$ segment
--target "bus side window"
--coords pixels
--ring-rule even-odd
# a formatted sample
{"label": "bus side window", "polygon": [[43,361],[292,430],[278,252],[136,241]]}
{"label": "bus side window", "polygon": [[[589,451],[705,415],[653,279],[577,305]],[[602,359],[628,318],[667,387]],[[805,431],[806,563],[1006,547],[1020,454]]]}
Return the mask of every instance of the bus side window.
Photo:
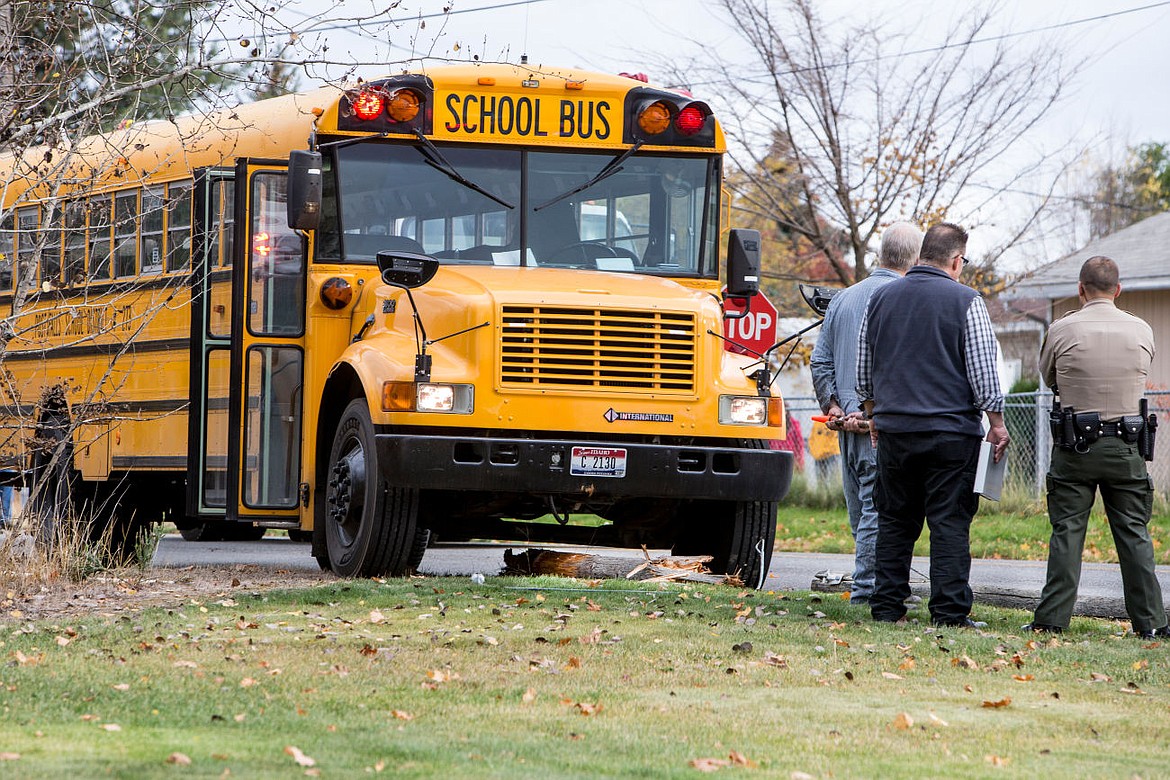
{"label": "bus side window", "polygon": [[72,286],[84,283],[85,273],[86,226],[86,204],[84,200],[69,201],[64,205],[65,223],[65,286]]}
{"label": "bus side window", "polygon": [[34,251],[36,247],[37,237],[36,233],[39,220],[39,206],[31,206],[17,209],[16,255],[17,259],[15,271],[17,288],[28,284],[24,278],[25,274],[32,274],[32,281],[35,286],[36,270]]}
{"label": "bus side window", "polygon": [[234,181],[217,180],[215,184],[212,202],[217,205],[213,220],[219,236],[218,248],[213,247],[209,265],[213,267],[231,268],[234,237]]}
{"label": "bus side window", "polygon": [[167,233],[166,250],[166,271],[172,272],[189,270],[191,255],[191,198],[192,186],[190,182],[181,182],[168,185],[166,205],[166,229]]}
{"label": "bus side window", "polygon": [[138,189],[133,191],[117,193],[115,198],[114,229],[115,244],[114,251],[114,262],[115,278],[134,277],[136,270],[136,257],[138,202]]}
{"label": "bus side window", "polygon": [[248,329],[256,335],[294,335],[303,332],[305,263],[302,238],[287,225],[287,175],[260,171],[251,177],[250,271]]}
{"label": "bus side window", "polygon": [[88,204],[89,235],[89,278],[93,281],[106,281],[110,279],[112,249],[111,236],[112,223],[111,214],[111,197],[106,196],[91,199]]}
{"label": "bus side window", "polygon": [[53,289],[59,289],[61,285],[61,261],[63,216],[62,211],[63,203],[48,203],[44,211],[45,224],[41,227],[44,235],[43,244],[40,260],[40,277],[41,289],[46,292]]}
{"label": "bus side window", "polygon": [[163,269],[163,257],[164,191],[162,187],[155,187],[142,190],[141,207],[140,254],[141,262],[141,274],[146,275],[160,274]]}
{"label": "bus side window", "polygon": [[14,218],[10,211],[0,223],[0,294],[7,294],[12,292],[13,264],[15,258],[14,249]]}

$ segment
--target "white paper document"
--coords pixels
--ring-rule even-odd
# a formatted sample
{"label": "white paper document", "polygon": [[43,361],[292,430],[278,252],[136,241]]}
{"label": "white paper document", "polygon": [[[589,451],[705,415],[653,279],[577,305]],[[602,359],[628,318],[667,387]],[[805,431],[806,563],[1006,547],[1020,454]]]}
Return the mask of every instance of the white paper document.
{"label": "white paper document", "polygon": [[981,442],[977,469],[974,486],[974,492],[985,498],[998,501],[1001,497],[1004,481],[1006,476],[1008,455],[1006,451],[998,463],[994,462],[994,444],[985,440]]}

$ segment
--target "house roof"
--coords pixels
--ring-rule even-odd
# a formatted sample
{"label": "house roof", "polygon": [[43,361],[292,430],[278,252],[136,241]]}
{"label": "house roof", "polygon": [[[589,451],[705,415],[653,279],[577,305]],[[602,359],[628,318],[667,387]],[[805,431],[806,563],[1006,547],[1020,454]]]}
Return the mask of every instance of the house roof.
{"label": "house roof", "polygon": [[1079,271],[1085,260],[1098,255],[1110,257],[1118,264],[1121,282],[1124,288],[1131,291],[1165,289],[1170,288],[1170,212],[1164,212],[1088,243],[1084,247],[1041,268],[1011,287],[1007,294],[1013,297],[1038,297],[1052,299],[1076,296]]}

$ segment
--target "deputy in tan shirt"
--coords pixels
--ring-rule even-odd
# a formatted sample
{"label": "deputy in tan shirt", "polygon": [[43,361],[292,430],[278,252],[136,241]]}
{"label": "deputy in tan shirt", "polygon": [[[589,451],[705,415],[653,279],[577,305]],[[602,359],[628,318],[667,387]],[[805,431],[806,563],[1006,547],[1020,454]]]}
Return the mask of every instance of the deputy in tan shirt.
{"label": "deputy in tan shirt", "polygon": [[1152,329],[1145,321],[1116,307],[1113,299],[1121,291],[1118,284],[1112,295],[1086,297],[1082,294],[1083,307],[1056,321],[1051,325],[1041,351],[1039,366],[1046,385],[1058,389],[1062,405],[1071,407],[1077,412],[1097,412],[1103,422],[1138,413],[1138,403],[1144,392],[1155,349]]}
{"label": "deputy in tan shirt", "polygon": [[[1023,628],[1058,633],[1069,626],[1077,593],[1085,533],[1098,486],[1118,550],[1126,608],[1134,634],[1146,640],[1170,635],[1148,530],[1153,488],[1136,443],[1125,442],[1113,425],[1095,441],[1072,450],[1054,446],[1048,476],[1048,511],[1052,528],[1046,582],[1032,622]],[[1116,262],[1104,256],[1087,259],[1080,272],[1078,294],[1083,307],[1051,324],[1040,354],[1040,370],[1046,382],[1060,397],[1061,405],[1082,413],[1096,412],[1103,422],[1137,414],[1154,353],[1153,332],[1146,322],[1117,308],[1114,302],[1121,290]]]}

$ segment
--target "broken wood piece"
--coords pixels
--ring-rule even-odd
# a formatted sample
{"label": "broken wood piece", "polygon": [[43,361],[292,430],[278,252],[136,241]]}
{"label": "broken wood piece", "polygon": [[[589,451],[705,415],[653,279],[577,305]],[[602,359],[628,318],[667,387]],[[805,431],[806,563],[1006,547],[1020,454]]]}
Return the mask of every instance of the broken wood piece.
{"label": "broken wood piece", "polygon": [[625,556],[604,556],[530,548],[516,553],[509,549],[504,552],[505,575],[550,575],[585,579],[620,578],[662,582],[669,581],[692,581],[713,584],[725,584],[739,587],[744,584],[736,575],[711,574],[705,565],[712,560],[712,556],[663,556],[653,559],[644,551],[645,560],[640,560]]}

